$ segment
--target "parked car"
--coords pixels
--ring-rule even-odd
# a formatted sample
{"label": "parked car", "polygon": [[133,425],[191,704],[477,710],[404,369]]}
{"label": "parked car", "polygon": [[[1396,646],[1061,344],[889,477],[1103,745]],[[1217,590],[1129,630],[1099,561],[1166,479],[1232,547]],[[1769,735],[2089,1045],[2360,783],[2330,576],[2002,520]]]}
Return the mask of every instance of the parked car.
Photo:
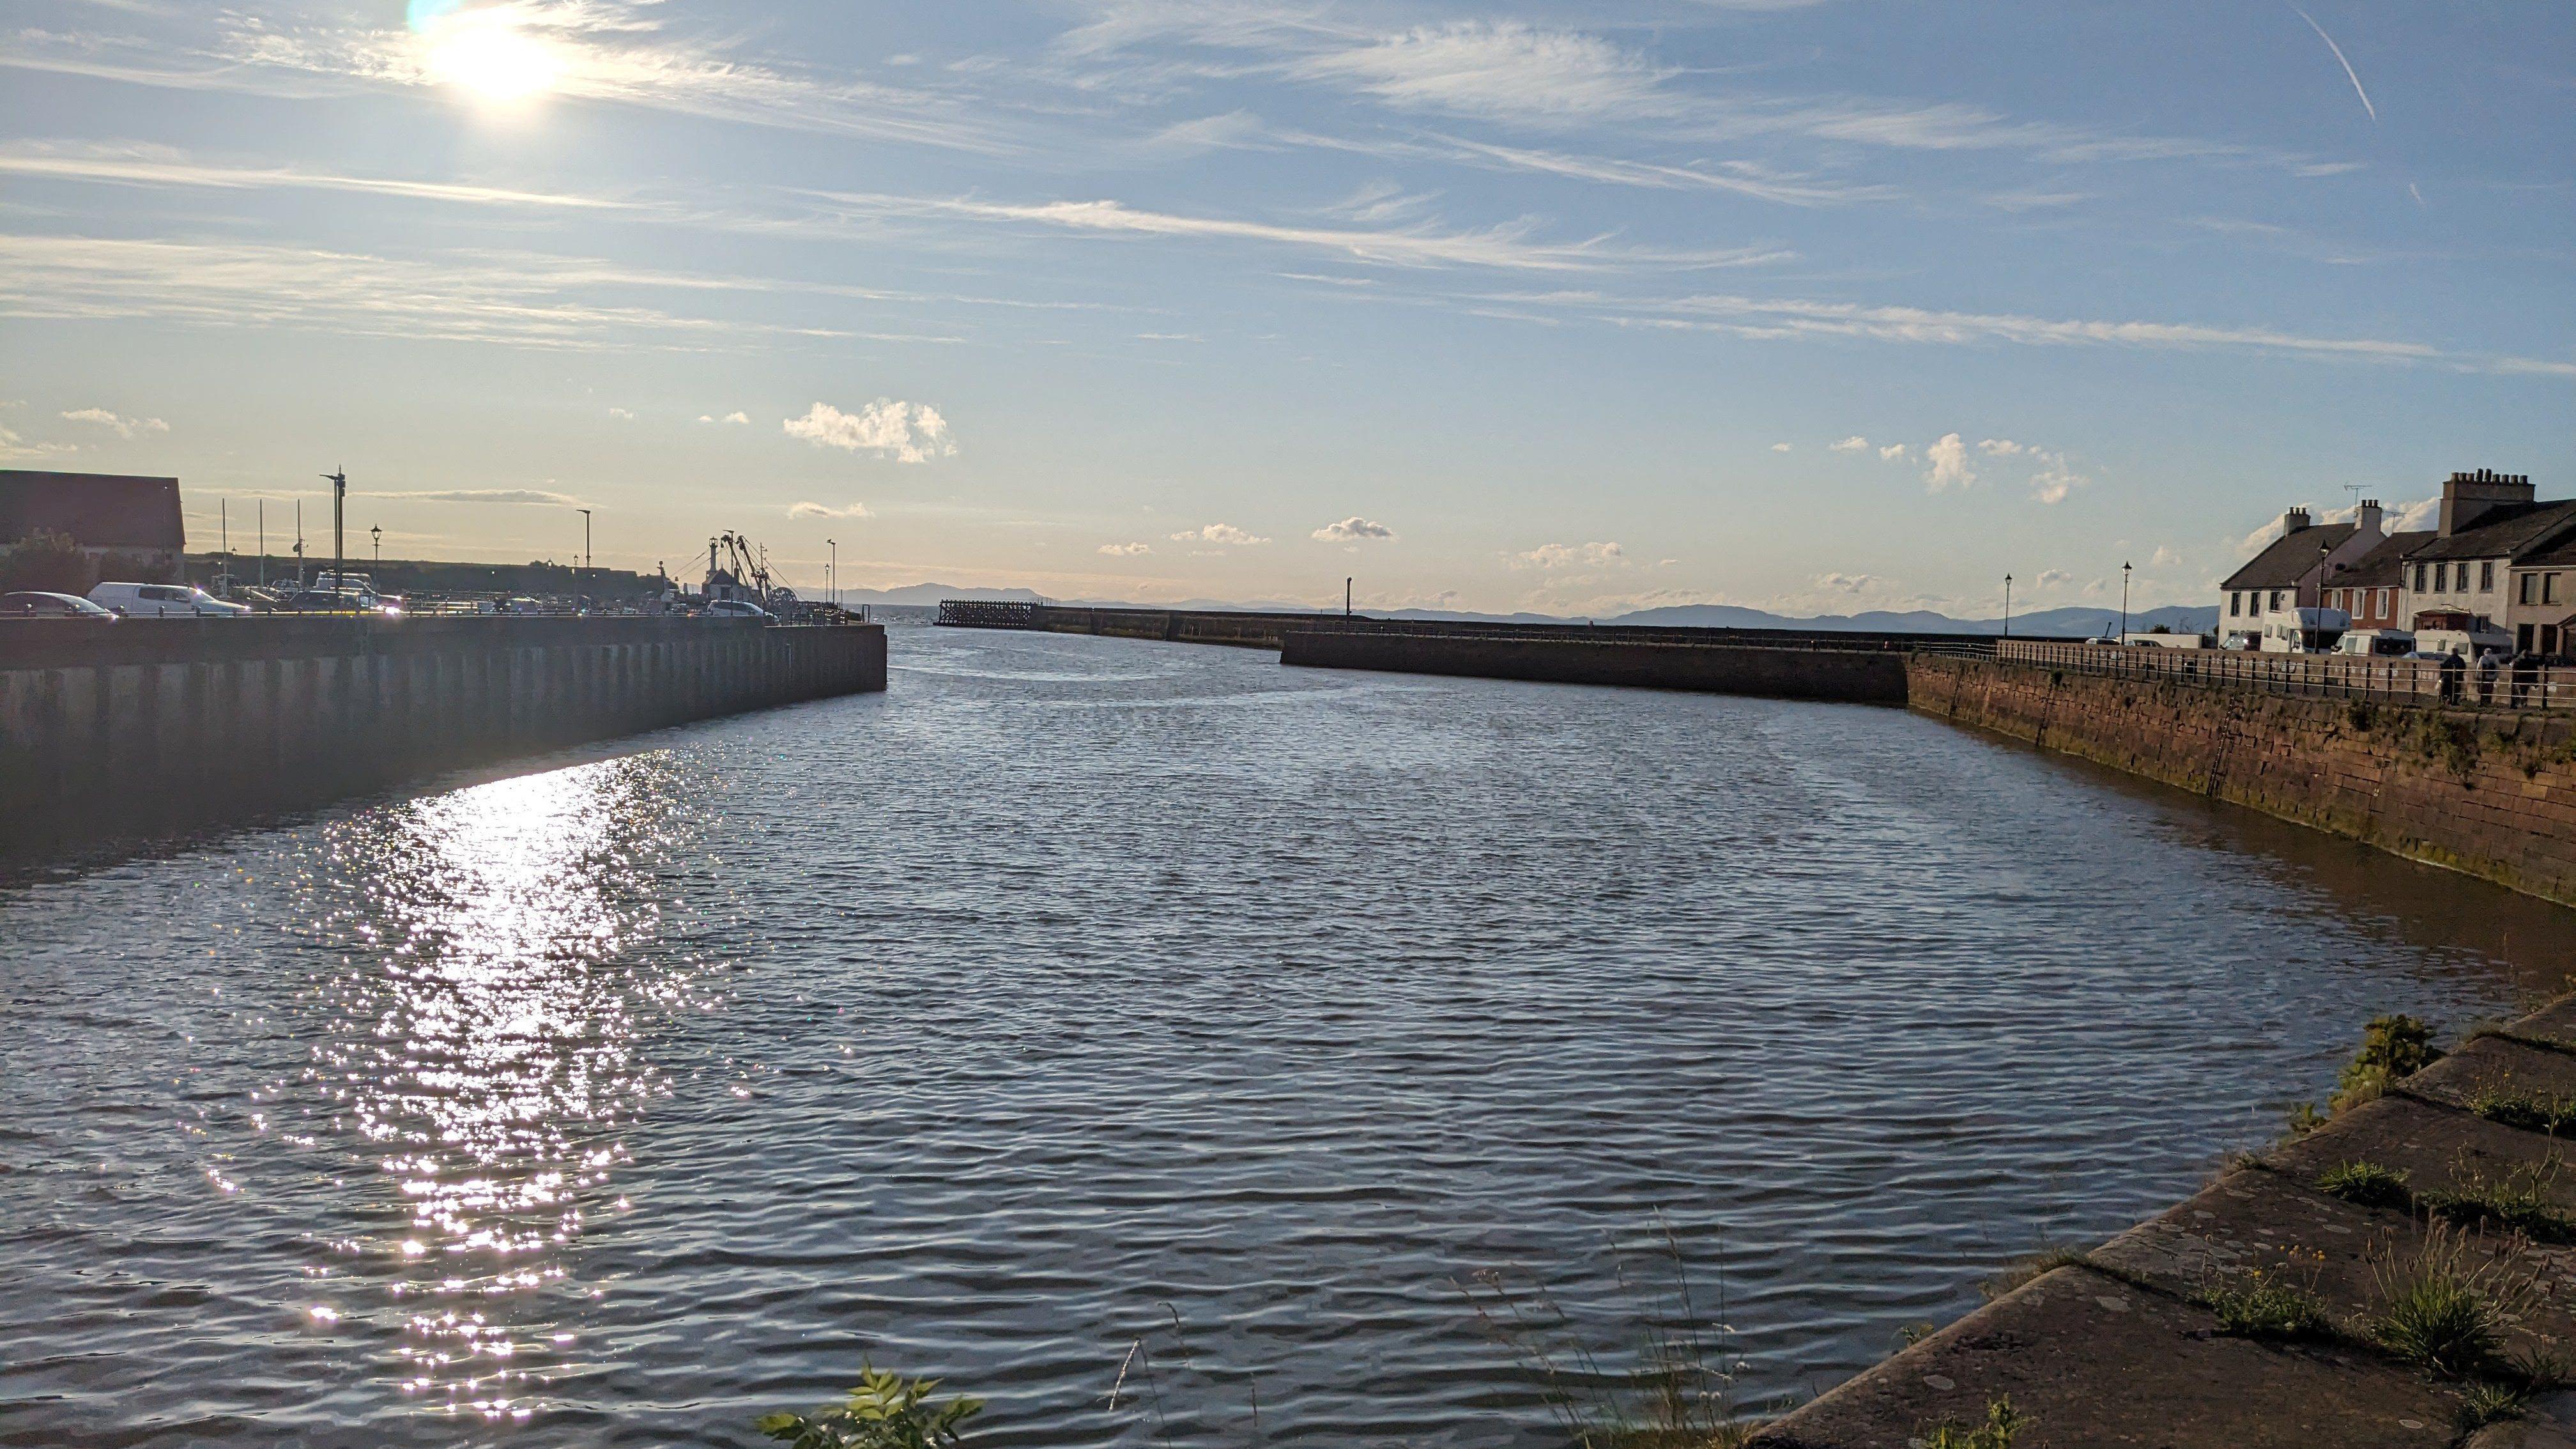
{"label": "parked car", "polygon": [[2390,629],[2362,629],[2347,632],[2338,640],[2334,650],[2336,654],[2388,658],[2404,658],[2414,654],[2416,647],[2416,637],[2409,631]]}
{"label": "parked car", "polygon": [[381,603],[374,594],[356,590],[337,591],[317,589],[306,589],[290,595],[281,606],[284,610],[298,612],[360,613],[370,614],[382,612]]}
{"label": "parked car", "polygon": [[194,586],[116,582],[104,582],[89,590],[89,601],[115,613],[135,618],[178,617],[233,617],[251,613],[248,607],[219,600]]}
{"label": "parked car", "polygon": [[19,591],[0,595],[0,618],[68,617],[114,622],[120,616],[79,596],[43,591]]}
{"label": "parked car", "polygon": [[708,617],[723,618],[746,618],[770,621],[775,616],[758,605],[745,600],[729,599],[719,599],[708,604],[704,612]]}

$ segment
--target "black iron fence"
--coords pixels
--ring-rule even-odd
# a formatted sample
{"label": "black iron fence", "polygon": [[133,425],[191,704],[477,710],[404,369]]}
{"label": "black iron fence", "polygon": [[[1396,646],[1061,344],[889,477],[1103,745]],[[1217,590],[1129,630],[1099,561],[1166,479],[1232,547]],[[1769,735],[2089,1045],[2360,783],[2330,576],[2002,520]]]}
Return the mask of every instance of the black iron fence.
{"label": "black iron fence", "polygon": [[2295,697],[2370,700],[2396,704],[2520,710],[2576,708],[2576,669],[2513,662],[2290,654],[2005,639],[1997,645],[1997,658],[2091,675],[2254,691]]}

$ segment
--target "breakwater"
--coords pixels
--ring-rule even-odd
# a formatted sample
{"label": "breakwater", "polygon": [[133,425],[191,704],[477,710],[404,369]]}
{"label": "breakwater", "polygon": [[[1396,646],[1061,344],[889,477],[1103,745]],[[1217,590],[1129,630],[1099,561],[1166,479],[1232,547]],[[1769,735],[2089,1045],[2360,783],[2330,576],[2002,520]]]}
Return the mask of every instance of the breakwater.
{"label": "breakwater", "polygon": [[885,636],[880,626],[764,627],[754,621],[635,617],[269,618],[248,619],[23,620],[0,623],[0,855],[39,853],[114,837],[248,818],[389,785],[407,778],[723,714],[885,687]]}
{"label": "breakwater", "polygon": [[2576,904],[2576,721],[2550,711],[2456,710],[2367,699],[2303,698],[2171,677],[2118,678],[2028,663],[1919,654],[1907,660],[1909,703],[1918,711],[2006,735],[2477,876],[2565,904]]}
{"label": "breakwater", "polygon": [[[2054,1268],[1763,1430],[1752,1449],[1874,1449],[1923,1441],[1943,1424],[1971,1428],[2007,1399],[2026,1424],[2015,1449],[2149,1443],[2181,1449],[2337,1445],[2453,1447],[2489,1416],[2508,1420],[2465,1440],[2470,1449],[2567,1444],[2576,1425],[2576,1394],[2549,1391],[2548,1378],[2576,1344],[2576,1283],[2564,1270],[2576,1189],[2561,1173],[2563,1139],[2547,1127],[2545,1105],[2576,1100],[2576,997],[2472,1041],[2368,1103],[2237,1166],[2172,1210]],[[2469,1337],[2441,1343],[2436,1363],[2410,1334],[2409,1283],[2463,1291],[2490,1304]]]}
{"label": "breakwater", "polygon": [[1826,636],[1770,644],[1706,637],[1610,637],[1586,628],[1454,630],[1446,626],[1362,627],[1330,625],[1290,629],[1283,640],[1282,663],[1290,666],[1369,670],[1580,684],[1621,686],[1861,703],[1904,704],[1907,697],[1905,654],[1893,647]]}

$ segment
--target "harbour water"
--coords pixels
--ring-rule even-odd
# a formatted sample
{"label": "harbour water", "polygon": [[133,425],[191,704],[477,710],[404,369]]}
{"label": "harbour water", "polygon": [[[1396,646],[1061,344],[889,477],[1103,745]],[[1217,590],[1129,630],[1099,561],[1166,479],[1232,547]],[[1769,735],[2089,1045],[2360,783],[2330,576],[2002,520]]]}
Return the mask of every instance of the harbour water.
{"label": "harbour water", "polygon": [[2576,935],[2565,912],[2460,878],[1883,708],[1285,669],[1259,651],[921,628],[896,633],[890,691],[671,730],[494,777],[1,884],[0,1444],[749,1444],[756,1414],[826,1400],[868,1360],[988,1398],[980,1444],[1552,1445],[1535,1375],[1488,1327],[1496,1290],[1566,1311],[1564,1335],[1614,1365],[1672,1300],[1674,1255],[1748,1402],[1823,1388],[1974,1303],[1979,1280],[2042,1244],[2092,1241],[2179,1197],[2330,1084],[2368,1016],[2405,1009],[2457,1030],[2560,986]]}

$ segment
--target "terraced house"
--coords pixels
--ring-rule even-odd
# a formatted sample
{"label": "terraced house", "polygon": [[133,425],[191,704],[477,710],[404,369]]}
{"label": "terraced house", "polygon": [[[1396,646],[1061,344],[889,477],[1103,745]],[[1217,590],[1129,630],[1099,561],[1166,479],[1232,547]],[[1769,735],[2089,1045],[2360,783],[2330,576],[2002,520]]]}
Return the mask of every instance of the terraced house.
{"label": "terraced house", "polygon": [[2555,656],[2576,646],[2576,501],[2539,502],[2528,476],[2481,471],[2454,473],[2444,486],[2437,535],[2407,555],[2405,612],[2412,627],[2424,627],[2427,614],[2459,613],[2488,620],[2510,632],[2519,650]]}
{"label": "terraced house", "polygon": [[2360,563],[2386,542],[2379,503],[2362,503],[2352,521],[2318,524],[2305,507],[2289,509],[2283,516],[2283,535],[2221,583],[2219,634],[2223,643],[2235,636],[2260,636],[2266,618],[2295,608],[2327,606],[2326,591],[2340,572]]}

